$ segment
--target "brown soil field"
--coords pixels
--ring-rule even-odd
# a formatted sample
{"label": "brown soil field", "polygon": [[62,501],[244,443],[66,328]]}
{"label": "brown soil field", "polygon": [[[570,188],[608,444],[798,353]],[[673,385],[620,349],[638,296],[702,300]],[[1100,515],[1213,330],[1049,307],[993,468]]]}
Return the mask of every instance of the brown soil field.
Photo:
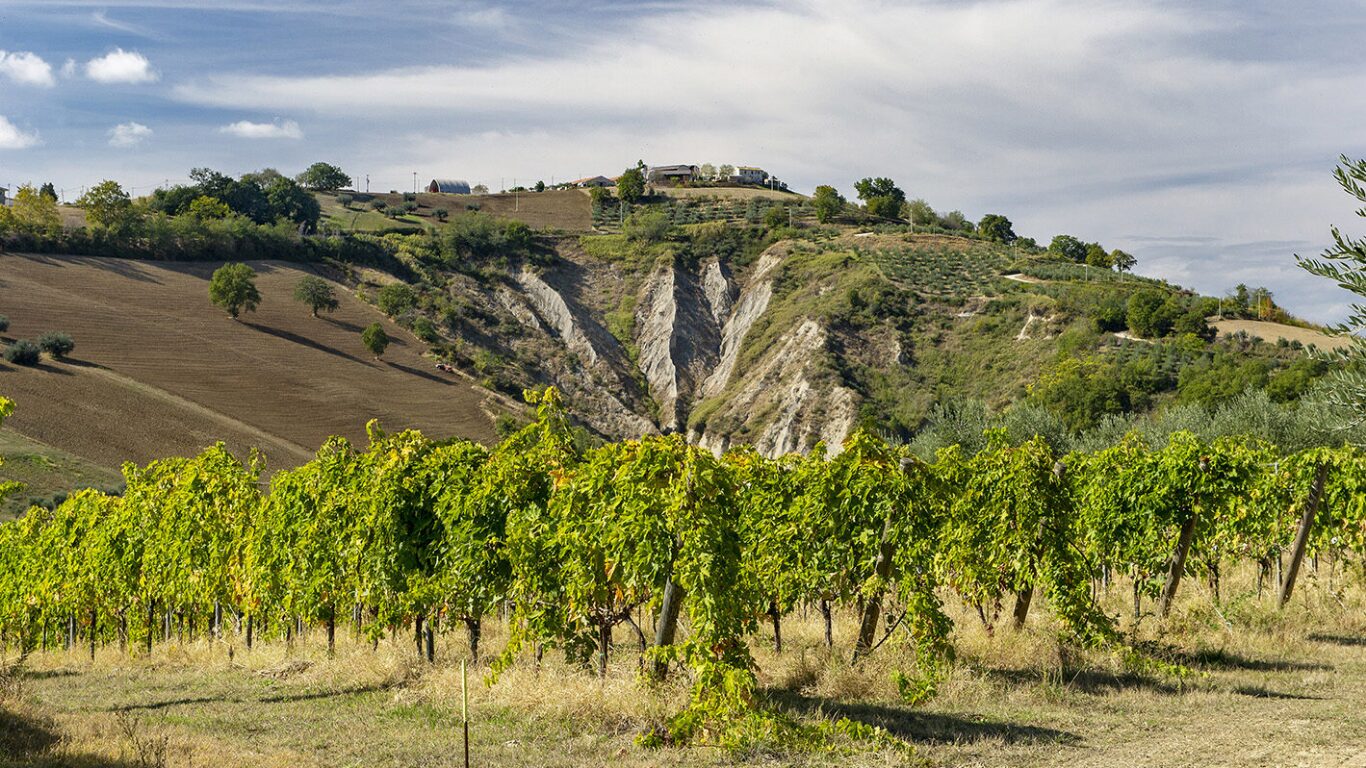
{"label": "brown soil field", "polygon": [[1288,341],[1298,341],[1306,346],[1313,344],[1324,350],[1345,348],[1351,344],[1349,339],[1329,335],[1317,330],[1271,322],[1248,320],[1219,320],[1209,324],[1216,329],[1221,337],[1244,331],[1250,336],[1257,337],[1272,343],[1282,338]]}
{"label": "brown soil field", "polygon": [[[239,453],[256,446],[266,453],[272,470],[304,463],[328,436],[339,433],[364,446],[366,421],[377,418],[388,431],[415,427],[436,438],[456,436],[491,441],[492,422],[482,407],[487,395],[464,379],[434,370],[421,343],[340,285],[335,285],[341,308],[318,319],[291,297],[294,286],[309,267],[277,262],[251,262],[262,297],[260,309],[234,321],[208,301],[208,279],[219,263],[165,263],[77,257],[28,256],[0,254],[0,311],[11,320],[7,338],[35,338],[47,330],[71,333],[77,345],[71,358],[25,369],[0,361],[0,392],[16,401],[17,411],[5,424],[24,436],[103,466],[194,453],[220,439]],[[373,360],[359,341],[361,328],[379,319],[393,340],[382,361]]]}
{"label": "brown soil field", "polygon": [[[534,228],[574,231],[588,231],[592,226],[590,200],[586,190],[573,189],[513,194],[457,195],[420,193],[415,197],[419,207],[417,214],[425,221],[436,224],[432,212],[436,209],[447,209],[452,219],[467,212],[468,205],[477,205],[479,212],[499,217],[519,220]],[[393,207],[403,204],[403,194],[373,193],[350,193],[356,197],[355,210],[371,210],[371,200],[378,199]],[[336,207],[334,195],[320,195],[324,208],[334,213],[329,206]]]}

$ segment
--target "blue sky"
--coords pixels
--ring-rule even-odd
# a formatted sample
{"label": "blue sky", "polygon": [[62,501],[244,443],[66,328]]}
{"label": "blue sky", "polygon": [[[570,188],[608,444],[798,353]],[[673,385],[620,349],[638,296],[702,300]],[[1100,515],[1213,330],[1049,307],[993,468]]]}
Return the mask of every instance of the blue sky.
{"label": "blue sky", "polygon": [[1137,2],[790,0],[783,2],[484,2],[390,1],[0,0],[0,186],[51,180],[70,195],[106,177],[142,192],[203,165],[234,174],[269,166],[293,173],[315,160],[333,161],[379,190],[411,188],[413,178],[458,177],[492,185],[616,172],[636,161],[759,164],[804,190],[829,182],[847,191],[864,175],[887,175],[940,210],[1008,214],[1019,233],[1044,241],[1062,232],[1132,251],[1141,271],[1218,294],[1241,282],[1268,286],[1294,311],[1323,322],[1344,317],[1351,296],[1295,269],[1292,256],[1322,251],[1333,223],[1359,234],[1362,224],[1329,175],[1339,154],[1366,156],[1366,3],[1362,0]]}

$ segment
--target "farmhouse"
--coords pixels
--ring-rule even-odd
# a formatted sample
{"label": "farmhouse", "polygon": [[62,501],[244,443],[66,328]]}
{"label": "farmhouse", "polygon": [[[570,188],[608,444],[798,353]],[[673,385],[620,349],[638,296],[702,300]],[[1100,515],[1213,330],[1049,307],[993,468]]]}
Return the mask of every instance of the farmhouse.
{"label": "farmhouse", "polygon": [[569,182],[571,186],[579,188],[604,187],[614,187],[616,182],[612,179],[604,176],[598,175],[599,176],[587,177]]}
{"label": "farmhouse", "polygon": [[736,172],[730,179],[733,183],[763,185],[767,183],[769,175],[765,170],[755,167],[741,166],[736,168]]}
{"label": "farmhouse", "polygon": [[699,166],[691,165],[667,165],[649,167],[647,174],[648,181],[652,183],[682,183],[691,182],[699,176]]}
{"label": "farmhouse", "polygon": [[433,179],[425,190],[429,193],[454,194],[466,195],[471,194],[471,188],[467,181],[462,180],[442,179]]}

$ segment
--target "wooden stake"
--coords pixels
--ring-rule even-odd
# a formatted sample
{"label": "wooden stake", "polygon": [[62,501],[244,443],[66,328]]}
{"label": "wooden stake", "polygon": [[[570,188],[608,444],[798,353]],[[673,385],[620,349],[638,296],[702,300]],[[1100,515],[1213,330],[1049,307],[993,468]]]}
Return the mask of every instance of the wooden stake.
{"label": "wooden stake", "polygon": [[462,703],[462,723],[464,758],[464,764],[465,768],[469,768],[470,763],[469,754],[469,734],[468,701],[467,666],[465,660],[462,660],[461,667]]}

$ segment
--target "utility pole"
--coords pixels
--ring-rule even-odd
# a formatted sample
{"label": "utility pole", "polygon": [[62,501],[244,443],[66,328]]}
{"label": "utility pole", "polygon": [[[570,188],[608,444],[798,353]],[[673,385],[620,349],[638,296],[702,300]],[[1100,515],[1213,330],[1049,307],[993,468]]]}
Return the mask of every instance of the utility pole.
{"label": "utility pole", "polygon": [[365,174],[365,192],[368,194],[370,190],[370,178],[369,174]]}
{"label": "utility pole", "polygon": [[413,191],[415,195],[417,192],[417,173],[415,170],[413,173]]}

